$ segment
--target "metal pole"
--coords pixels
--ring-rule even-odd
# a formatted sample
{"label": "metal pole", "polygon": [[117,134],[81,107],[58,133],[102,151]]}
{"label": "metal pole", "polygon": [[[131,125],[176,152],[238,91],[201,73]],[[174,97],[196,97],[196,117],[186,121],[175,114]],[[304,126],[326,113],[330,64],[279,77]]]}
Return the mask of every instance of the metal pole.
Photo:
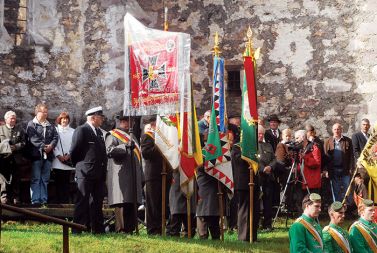
{"label": "metal pole", "polygon": [[219,207],[220,225],[220,237],[221,241],[224,241],[224,229],[223,231],[224,224],[223,215],[224,217],[223,208],[223,194],[221,186],[221,184],[218,180],[218,195]]}
{"label": "metal pole", "polygon": [[165,236],[166,234],[166,174],[167,176],[166,168],[167,164],[165,159],[163,159],[163,166],[161,174],[162,176],[162,207],[161,205],[162,210],[161,225],[162,231],[162,235]]}

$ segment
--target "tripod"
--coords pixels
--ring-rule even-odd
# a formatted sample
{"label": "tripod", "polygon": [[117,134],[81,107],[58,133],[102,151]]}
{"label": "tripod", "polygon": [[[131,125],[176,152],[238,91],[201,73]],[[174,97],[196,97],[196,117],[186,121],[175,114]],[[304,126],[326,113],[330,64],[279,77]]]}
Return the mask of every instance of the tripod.
{"label": "tripod", "polygon": [[[287,205],[286,201],[287,202],[284,198],[284,197],[288,198],[286,195],[287,190],[289,185],[296,185],[297,183],[302,184],[304,184],[309,195],[310,191],[308,187],[306,179],[304,175],[304,159],[301,159],[300,170],[300,172],[298,172],[298,164],[300,163],[299,154],[300,153],[296,152],[294,154],[294,161],[290,169],[289,175],[286,183],[284,188],[282,197],[277,211],[272,225],[273,228],[275,223],[283,204],[283,202],[286,207]],[[300,173],[301,179],[300,181],[300,179],[298,173]],[[287,223],[288,215],[287,217],[286,221]]]}

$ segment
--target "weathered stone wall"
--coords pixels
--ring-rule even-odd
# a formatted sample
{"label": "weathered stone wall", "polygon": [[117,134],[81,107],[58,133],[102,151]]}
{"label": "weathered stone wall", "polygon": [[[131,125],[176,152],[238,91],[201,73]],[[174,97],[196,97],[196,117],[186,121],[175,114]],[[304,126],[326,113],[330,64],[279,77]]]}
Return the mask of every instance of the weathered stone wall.
{"label": "weathered stone wall", "polygon": [[[169,8],[169,30],[190,33],[192,37],[192,69],[196,102],[200,113],[210,108],[212,64],[211,50],[213,46],[215,31],[220,34],[222,54],[228,66],[241,66],[247,27],[252,27],[254,47],[261,47],[261,56],[258,62],[258,97],[259,113],[263,117],[272,113],[278,114],[284,122],[283,127],[288,126],[296,128],[306,122],[314,123],[324,137],[328,135],[335,120],[342,122],[348,135],[356,130],[362,117],[369,117],[374,123],[377,118],[377,68],[375,62],[377,54],[377,18],[374,14],[377,4],[374,0],[349,1],[345,0],[262,0],[249,1],[223,0],[166,1]],[[40,0],[40,34],[52,43],[47,46],[36,45],[27,47],[16,47],[0,55],[0,90],[1,116],[7,109],[15,109],[23,120],[31,119],[34,105],[41,101],[46,101],[50,107],[50,117],[54,118],[64,108],[72,113],[76,124],[83,119],[83,114],[90,106],[103,105],[108,119],[112,119],[114,114],[121,110],[123,102],[123,16],[128,11],[145,24],[154,28],[162,28],[163,18],[163,1],[129,0]],[[229,93],[228,98],[229,113],[240,112],[241,98]]]}

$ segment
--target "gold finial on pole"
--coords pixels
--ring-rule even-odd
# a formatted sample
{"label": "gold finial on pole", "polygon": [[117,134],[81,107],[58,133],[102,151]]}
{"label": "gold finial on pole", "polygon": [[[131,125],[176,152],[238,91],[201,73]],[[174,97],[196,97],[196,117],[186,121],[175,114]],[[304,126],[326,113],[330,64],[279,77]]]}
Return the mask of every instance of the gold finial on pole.
{"label": "gold finial on pole", "polygon": [[253,48],[252,39],[252,31],[249,25],[247,32],[246,36],[247,36],[248,41],[246,42],[246,46],[244,54],[244,57],[249,56],[249,57],[253,57],[253,50],[252,46]]}
{"label": "gold finial on pole", "polygon": [[215,34],[215,38],[213,50],[214,55],[218,57],[220,54],[221,53],[219,45],[219,37],[217,31]]}
{"label": "gold finial on pole", "polygon": [[164,11],[164,31],[168,31],[168,7],[165,6]]}

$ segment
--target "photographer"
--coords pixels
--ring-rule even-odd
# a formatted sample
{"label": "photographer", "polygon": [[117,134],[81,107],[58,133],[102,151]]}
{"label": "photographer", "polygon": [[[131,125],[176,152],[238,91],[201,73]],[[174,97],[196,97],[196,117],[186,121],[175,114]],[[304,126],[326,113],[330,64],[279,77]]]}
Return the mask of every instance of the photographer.
{"label": "photographer", "polygon": [[[303,173],[305,178],[306,186],[304,182],[302,185],[302,189],[305,190],[307,186],[312,194],[312,192],[319,193],[321,186],[321,153],[320,149],[316,143],[307,140],[307,135],[305,130],[299,130],[295,132],[295,136],[296,146],[299,146],[301,149],[299,155],[301,163],[299,165],[300,169],[303,169]],[[304,167],[305,168],[301,168],[303,163]]]}
{"label": "photographer", "polygon": [[53,161],[52,166],[54,173],[54,178],[56,190],[56,202],[62,204],[69,203],[70,191],[69,192],[71,175],[74,169],[70,158],[69,151],[71,146],[74,129],[69,126],[70,120],[70,115],[66,112],[62,112],[57,118],[55,122],[57,125],[57,131],[59,136],[59,140],[54,150],[55,157]]}

